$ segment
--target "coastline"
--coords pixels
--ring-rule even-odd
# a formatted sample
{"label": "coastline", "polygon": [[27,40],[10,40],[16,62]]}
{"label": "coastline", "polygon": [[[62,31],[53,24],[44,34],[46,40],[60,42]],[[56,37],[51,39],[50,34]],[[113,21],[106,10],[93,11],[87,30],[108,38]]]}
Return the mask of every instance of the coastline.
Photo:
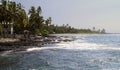
{"label": "coastline", "polygon": [[50,35],[46,37],[38,36],[35,37],[31,39],[16,38],[0,38],[0,52],[11,51],[15,52],[20,51],[25,51],[29,48],[41,47],[46,44],[51,44],[58,43],[62,41],[65,42],[72,41],[75,39],[71,38],[67,37],[69,36],[59,36],[55,34],[50,34]]}
{"label": "coastline", "polygon": [[[37,36],[28,38],[24,38],[23,36],[20,37],[19,35],[17,38],[17,36],[14,38],[0,38],[0,52],[9,51],[9,50],[16,51],[16,52],[19,51],[26,51],[28,48],[41,47],[46,44],[51,44],[58,43],[62,41],[65,42],[72,41],[76,38],[73,37],[68,37],[72,35],[74,34],[68,33],[63,33],[65,34],[50,34],[47,36],[46,37],[42,36]],[[82,32],[81,36],[83,34]],[[78,32],[77,34],[79,34]],[[85,32],[84,34],[86,34]],[[69,36],[67,35],[69,34]]]}

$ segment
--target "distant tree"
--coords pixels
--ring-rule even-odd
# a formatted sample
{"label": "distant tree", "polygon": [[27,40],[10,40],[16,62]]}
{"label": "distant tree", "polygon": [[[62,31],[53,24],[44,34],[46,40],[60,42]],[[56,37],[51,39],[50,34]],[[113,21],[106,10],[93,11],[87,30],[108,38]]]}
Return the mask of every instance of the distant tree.
{"label": "distant tree", "polygon": [[93,31],[97,30],[95,29],[97,28],[93,27]]}
{"label": "distant tree", "polygon": [[103,33],[106,33],[105,29],[103,29],[102,28],[101,33],[105,34]]}

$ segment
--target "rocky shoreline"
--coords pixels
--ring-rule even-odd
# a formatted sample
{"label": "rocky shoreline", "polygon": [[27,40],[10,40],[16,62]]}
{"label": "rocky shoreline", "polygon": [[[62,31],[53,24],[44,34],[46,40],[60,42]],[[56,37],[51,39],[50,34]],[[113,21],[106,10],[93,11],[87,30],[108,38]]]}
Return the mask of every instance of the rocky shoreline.
{"label": "rocky shoreline", "polygon": [[14,51],[24,51],[29,48],[36,47],[42,47],[42,45],[47,44],[49,44],[58,43],[62,41],[64,42],[73,41],[74,39],[66,37],[68,36],[63,37],[65,36],[49,36],[47,37],[37,36],[31,39],[19,38],[1,38],[0,41],[0,52],[5,51],[13,50]]}

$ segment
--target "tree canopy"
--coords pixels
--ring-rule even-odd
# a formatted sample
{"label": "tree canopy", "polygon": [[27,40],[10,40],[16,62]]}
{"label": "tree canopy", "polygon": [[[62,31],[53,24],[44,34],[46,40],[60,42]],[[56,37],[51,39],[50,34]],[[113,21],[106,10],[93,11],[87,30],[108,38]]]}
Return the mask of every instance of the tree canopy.
{"label": "tree canopy", "polygon": [[48,19],[43,19],[45,18],[41,15],[42,11],[42,8],[40,6],[36,8],[37,7],[31,6],[31,7],[28,13],[25,10],[22,6],[21,3],[19,3],[17,4],[16,2],[4,0],[1,0],[0,11],[0,30],[1,34],[5,32],[9,33],[10,29],[11,30],[11,32],[13,27],[13,32],[17,34],[21,34],[25,31],[23,30],[27,30],[32,34],[42,34],[57,33],[105,33],[105,29],[99,30],[96,31],[94,26],[93,29],[94,30],[86,29],[79,29],[69,26],[69,24],[63,24],[63,26],[60,26],[52,24],[52,18],[50,17],[46,18]]}

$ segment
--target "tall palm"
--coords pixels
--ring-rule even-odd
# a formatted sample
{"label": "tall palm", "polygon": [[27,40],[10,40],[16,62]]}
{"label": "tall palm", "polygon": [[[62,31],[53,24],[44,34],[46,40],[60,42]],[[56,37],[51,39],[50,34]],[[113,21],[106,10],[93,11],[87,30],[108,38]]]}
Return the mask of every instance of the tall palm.
{"label": "tall palm", "polygon": [[29,11],[30,16],[29,19],[29,25],[30,31],[34,33],[35,32],[36,33],[37,31],[37,33],[41,32],[42,28],[43,28],[43,24],[44,20],[42,16],[41,15],[41,11],[42,13],[41,7],[38,7],[36,10],[34,6],[33,5]]}
{"label": "tall palm", "polygon": [[48,32],[50,29],[51,21],[52,21],[51,17],[49,17],[45,22],[45,28]]}
{"label": "tall palm", "polygon": [[[8,8],[11,14],[11,34],[13,34],[13,28],[18,28],[16,27],[18,26],[22,27],[20,29],[22,30],[27,26],[28,22],[28,17],[24,9],[22,9],[22,7],[20,3],[18,4],[17,4],[14,2],[9,2]],[[16,30],[17,30],[18,29],[16,29]],[[15,31],[15,30],[14,29],[14,31]]]}
{"label": "tall palm", "polygon": [[[8,25],[6,24],[10,21],[8,20],[9,18],[9,12],[7,8],[7,3],[9,3],[5,0],[2,0],[1,2],[2,4],[0,8],[0,24],[1,22],[4,27],[5,28],[7,28]],[[7,33],[9,31],[6,29],[3,29],[4,33]],[[5,35],[4,34],[4,36],[5,36]]]}
{"label": "tall palm", "polygon": [[10,10],[11,23],[11,34],[13,34],[13,26],[14,22],[18,19],[16,19],[18,16],[17,9],[16,11],[17,5],[15,2],[9,2],[8,7],[9,12]]}
{"label": "tall palm", "polygon": [[18,12],[19,16],[18,22],[22,25],[22,27],[26,28],[26,25],[27,27],[29,20],[28,22],[28,17],[24,9],[23,9]]}

